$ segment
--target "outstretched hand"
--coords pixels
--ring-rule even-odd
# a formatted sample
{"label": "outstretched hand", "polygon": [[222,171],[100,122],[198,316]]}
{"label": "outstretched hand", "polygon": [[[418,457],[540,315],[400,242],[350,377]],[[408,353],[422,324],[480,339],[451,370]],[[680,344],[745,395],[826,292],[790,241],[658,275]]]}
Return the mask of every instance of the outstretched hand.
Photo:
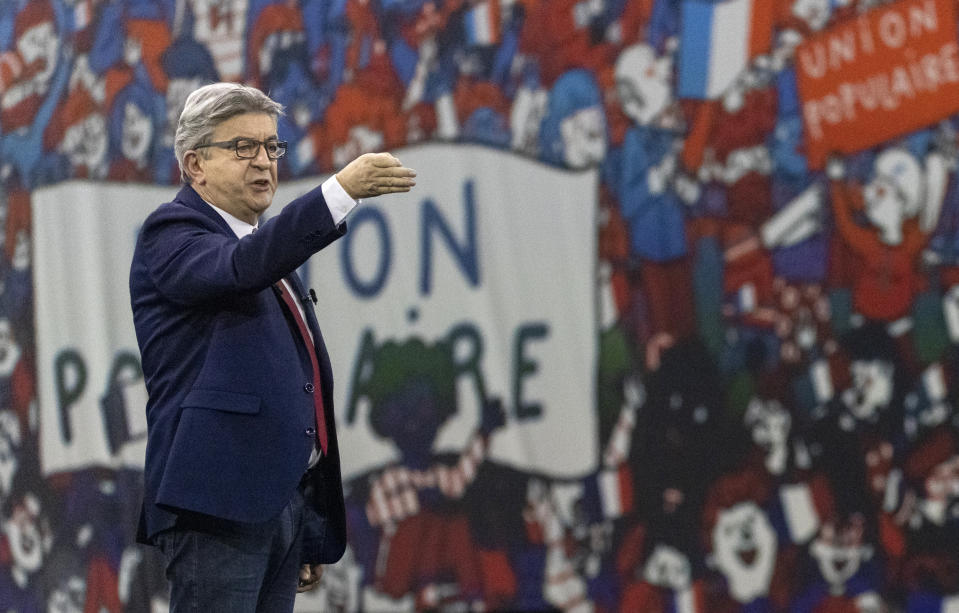
{"label": "outstretched hand", "polygon": [[345,191],[354,199],[368,198],[391,193],[408,192],[415,184],[416,172],[412,169],[404,167],[396,157],[389,153],[367,153],[356,158],[335,175]]}

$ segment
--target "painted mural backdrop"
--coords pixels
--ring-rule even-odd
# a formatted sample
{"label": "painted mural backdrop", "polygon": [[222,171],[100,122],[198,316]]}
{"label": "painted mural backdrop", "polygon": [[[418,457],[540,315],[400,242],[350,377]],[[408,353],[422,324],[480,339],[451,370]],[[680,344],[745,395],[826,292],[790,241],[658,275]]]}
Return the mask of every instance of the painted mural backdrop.
{"label": "painted mural backdrop", "polygon": [[[360,437],[347,478],[350,546],[343,562],[327,570],[321,592],[298,602],[298,610],[764,612],[959,611],[959,304],[959,40],[954,0],[302,0],[0,0],[0,611],[165,611],[163,568],[152,551],[131,544],[140,477],[131,445],[143,439],[138,356],[123,350],[124,315],[109,302],[127,274],[121,248],[135,235],[136,221],[114,207],[135,192],[151,203],[174,190],[173,126],[187,92],[214,79],[258,85],[288,107],[279,132],[291,145],[279,171],[289,185],[330,173],[363,151],[390,149],[448,171],[396,217],[374,205],[353,222],[356,243],[303,271],[319,289],[328,274],[349,280],[341,303],[379,305],[405,280],[396,309],[357,326],[339,369],[340,422]],[[49,332],[82,342],[47,355],[40,341]],[[575,211],[565,182],[592,187]],[[74,269],[102,294],[76,294]],[[419,250],[415,262],[389,257],[392,248]],[[71,445],[97,435],[96,456]],[[89,225],[90,206],[107,228]],[[571,275],[563,297],[563,263]]]}

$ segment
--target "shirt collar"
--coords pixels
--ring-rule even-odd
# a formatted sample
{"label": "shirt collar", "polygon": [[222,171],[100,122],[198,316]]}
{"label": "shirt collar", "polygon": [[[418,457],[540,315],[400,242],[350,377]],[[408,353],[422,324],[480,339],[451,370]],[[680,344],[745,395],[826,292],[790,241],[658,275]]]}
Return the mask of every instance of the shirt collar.
{"label": "shirt collar", "polygon": [[224,210],[204,200],[209,205],[224,219],[238,238],[242,238],[253,233],[257,229],[258,225],[252,225],[236,217]]}

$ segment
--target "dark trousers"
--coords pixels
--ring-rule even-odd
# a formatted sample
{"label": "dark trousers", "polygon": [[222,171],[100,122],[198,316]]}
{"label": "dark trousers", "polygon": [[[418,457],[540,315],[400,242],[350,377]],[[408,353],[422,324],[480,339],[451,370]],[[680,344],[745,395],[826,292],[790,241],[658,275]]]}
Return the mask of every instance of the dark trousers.
{"label": "dark trousers", "polygon": [[170,613],[290,613],[293,609],[299,573],[304,501],[301,491],[297,489],[291,501],[276,518],[257,524],[234,522],[203,515],[185,514],[180,516],[175,527],[157,534],[154,538],[166,561],[166,575],[171,585]]}

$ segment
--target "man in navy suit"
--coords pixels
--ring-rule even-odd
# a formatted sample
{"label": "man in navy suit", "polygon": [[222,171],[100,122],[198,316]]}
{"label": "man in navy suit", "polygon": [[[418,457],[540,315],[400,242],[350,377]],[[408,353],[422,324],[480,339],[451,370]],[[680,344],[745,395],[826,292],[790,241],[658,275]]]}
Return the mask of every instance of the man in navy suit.
{"label": "man in navy suit", "polygon": [[363,198],[411,190],[416,173],[387,153],[361,155],[320,186],[289,203],[280,214],[261,224],[258,220],[272,202],[277,183],[277,162],[287,147],[277,136],[277,119],[283,108],[256,88],[218,82],[196,90],[187,99],[176,130],[175,151],[185,185],[171,202],[161,205],[146,219],[137,242],[130,275],[132,310],[149,398],[144,498],[138,540],[159,546],[166,560],[172,611],[291,611],[296,593],[316,586],[323,564],[339,560],[346,546],[344,506],[334,419],[332,369],[312,305],[293,270],[346,232],[345,217]]}

